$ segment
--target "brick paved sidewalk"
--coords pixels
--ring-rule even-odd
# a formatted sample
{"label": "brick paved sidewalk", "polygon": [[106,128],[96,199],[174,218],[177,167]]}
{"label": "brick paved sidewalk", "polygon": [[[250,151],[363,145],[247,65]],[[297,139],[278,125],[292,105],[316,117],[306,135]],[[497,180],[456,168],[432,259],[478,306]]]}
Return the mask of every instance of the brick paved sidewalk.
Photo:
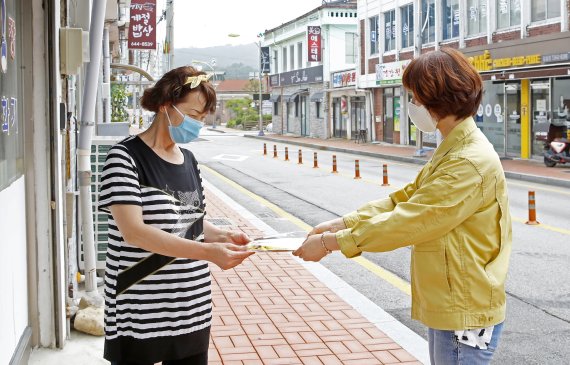
{"label": "brick paved sidewalk", "polygon": [[[318,280],[288,253],[256,253],[235,269],[223,271],[212,265],[212,292],[214,308],[209,364],[332,364],[422,364]],[[263,234],[216,196],[206,191],[208,218],[229,218],[237,227],[254,238]]]}

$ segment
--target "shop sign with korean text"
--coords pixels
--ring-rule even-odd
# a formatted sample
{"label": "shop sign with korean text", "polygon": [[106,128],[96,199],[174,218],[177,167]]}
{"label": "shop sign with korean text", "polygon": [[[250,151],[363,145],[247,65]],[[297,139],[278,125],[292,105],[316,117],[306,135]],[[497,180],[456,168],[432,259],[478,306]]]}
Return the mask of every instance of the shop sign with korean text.
{"label": "shop sign with korean text", "polygon": [[341,87],[352,86],[356,85],[356,71],[354,70],[347,70],[349,71],[336,72],[332,74],[332,87],[334,88]]}
{"label": "shop sign with korean text", "polygon": [[128,49],[156,49],[156,0],[131,0],[130,7],[130,16],[128,42]]}
{"label": "shop sign with korean text", "polygon": [[405,60],[403,61],[398,61],[389,63],[377,64],[376,67],[376,85],[382,85],[401,84],[402,76],[405,68],[412,60]]}
{"label": "shop sign with korean text", "polygon": [[321,62],[321,26],[308,26],[308,62]]}
{"label": "shop sign with korean text", "polygon": [[323,83],[323,65],[297,70],[276,74],[270,76],[270,86],[274,87],[279,86],[295,85],[311,83]]}

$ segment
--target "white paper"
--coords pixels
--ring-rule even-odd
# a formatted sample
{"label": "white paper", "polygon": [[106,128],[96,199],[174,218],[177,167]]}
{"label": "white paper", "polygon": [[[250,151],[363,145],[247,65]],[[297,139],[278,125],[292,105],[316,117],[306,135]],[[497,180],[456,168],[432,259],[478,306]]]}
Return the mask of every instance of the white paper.
{"label": "white paper", "polygon": [[294,251],[298,249],[303,243],[307,239],[304,237],[296,237],[292,238],[274,238],[260,239],[250,242],[247,246],[248,250],[253,251],[265,252],[270,251],[282,252],[285,251]]}

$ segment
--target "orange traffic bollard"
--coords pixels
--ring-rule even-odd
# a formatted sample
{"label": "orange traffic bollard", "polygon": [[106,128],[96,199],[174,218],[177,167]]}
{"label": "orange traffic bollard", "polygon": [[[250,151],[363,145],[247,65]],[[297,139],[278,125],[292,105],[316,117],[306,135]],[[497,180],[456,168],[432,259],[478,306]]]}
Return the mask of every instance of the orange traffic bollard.
{"label": "orange traffic bollard", "polygon": [[302,151],[300,148],[298,151],[298,164],[303,164],[302,159]]}
{"label": "orange traffic bollard", "polygon": [[267,155],[267,147],[265,142],[263,145],[263,155]]}
{"label": "orange traffic bollard", "polygon": [[383,164],[383,182],[381,186],[389,186],[390,184],[388,182],[388,168],[387,164]]}
{"label": "orange traffic bollard", "polygon": [[289,161],[288,152],[288,147],[285,147],[285,161]]}
{"label": "orange traffic bollard", "polygon": [[337,164],[336,155],[333,155],[332,158],[332,162],[333,166],[332,169],[333,167],[332,173],[338,173],[337,168]]}
{"label": "orange traffic bollard", "polygon": [[359,160],[355,160],[355,175],[354,179],[361,179],[360,175]]}
{"label": "orange traffic bollard", "polygon": [[526,223],[526,224],[531,225],[536,225],[540,224],[536,219],[536,211],[535,196],[535,192],[533,191],[529,191],[528,194],[528,201],[529,215],[529,219]]}
{"label": "orange traffic bollard", "polygon": [[317,152],[314,152],[314,164],[313,168],[318,168],[318,165]]}
{"label": "orange traffic bollard", "polygon": [[273,158],[277,158],[277,149],[276,145],[274,145],[273,154]]}

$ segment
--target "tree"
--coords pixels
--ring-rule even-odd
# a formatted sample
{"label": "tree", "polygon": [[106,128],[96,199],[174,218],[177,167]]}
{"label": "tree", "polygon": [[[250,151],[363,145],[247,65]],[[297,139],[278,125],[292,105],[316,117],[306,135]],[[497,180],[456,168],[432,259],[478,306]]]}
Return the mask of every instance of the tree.
{"label": "tree", "polygon": [[258,113],[256,109],[251,106],[253,100],[249,98],[244,98],[242,99],[233,99],[226,102],[226,106],[232,111],[235,118],[230,119],[230,124],[234,124],[239,125],[246,121],[255,121],[258,117]]}
{"label": "tree", "polygon": [[122,84],[112,84],[111,89],[111,109],[112,107],[111,116],[111,122],[123,122],[127,121],[128,115],[127,110],[127,96],[126,85]]}

